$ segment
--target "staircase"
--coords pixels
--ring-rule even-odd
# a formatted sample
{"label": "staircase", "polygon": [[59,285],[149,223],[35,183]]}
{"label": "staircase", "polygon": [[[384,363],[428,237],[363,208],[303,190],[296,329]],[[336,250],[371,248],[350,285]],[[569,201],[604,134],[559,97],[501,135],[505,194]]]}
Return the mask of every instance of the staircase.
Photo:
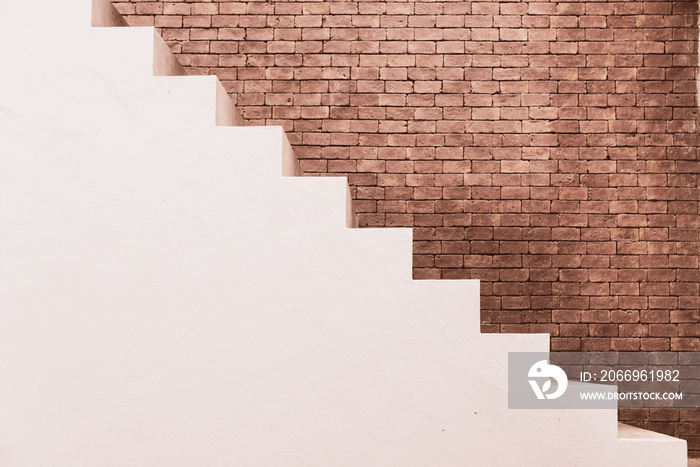
{"label": "staircase", "polygon": [[305,178],[280,127],[246,127],[217,78],[187,76],[153,28],[117,28],[125,23],[106,0],[0,0],[0,142],[0,312],[0,466],[151,466],[160,465],[281,466],[304,465],[335,466],[686,466],[686,442],[631,427],[618,427],[615,410],[508,410],[507,405],[507,352],[548,350],[548,335],[481,335],[478,281],[412,281],[411,277],[411,229],[354,229],[352,204],[345,178]]}

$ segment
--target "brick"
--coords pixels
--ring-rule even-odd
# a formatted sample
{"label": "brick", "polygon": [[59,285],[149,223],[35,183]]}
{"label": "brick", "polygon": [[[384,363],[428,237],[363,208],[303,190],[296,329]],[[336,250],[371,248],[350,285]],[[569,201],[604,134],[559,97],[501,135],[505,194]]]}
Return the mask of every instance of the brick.
{"label": "brick", "polygon": [[[482,303],[488,331],[550,331],[553,350],[694,350],[691,340],[697,337],[700,273],[699,201],[695,97],[695,37],[687,21],[695,14],[689,3],[532,2],[528,3],[450,2],[133,2],[116,4],[133,25],[155,25],[192,74],[217,73],[250,124],[283,125],[306,174],[348,174],[361,226],[414,226],[415,243],[427,250],[414,254],[415,278],[482,278],[486,296]],[[658,423],[661,430],[678,421],[661,411],[641,411],[640,423]],[[700,455],[700,436],[687,435],[690,444]]]}

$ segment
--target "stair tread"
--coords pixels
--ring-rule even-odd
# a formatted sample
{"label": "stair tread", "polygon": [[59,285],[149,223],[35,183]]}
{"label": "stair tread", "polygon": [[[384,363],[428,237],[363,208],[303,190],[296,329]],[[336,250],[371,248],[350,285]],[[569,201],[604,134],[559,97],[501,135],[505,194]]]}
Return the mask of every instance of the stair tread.
{"label": "stair tread", "polygon": [[633,426],[622,423],[618,423],[618,439],[633,440],[640,440],[662,442],[684,442],[677,438],[656,432]]}

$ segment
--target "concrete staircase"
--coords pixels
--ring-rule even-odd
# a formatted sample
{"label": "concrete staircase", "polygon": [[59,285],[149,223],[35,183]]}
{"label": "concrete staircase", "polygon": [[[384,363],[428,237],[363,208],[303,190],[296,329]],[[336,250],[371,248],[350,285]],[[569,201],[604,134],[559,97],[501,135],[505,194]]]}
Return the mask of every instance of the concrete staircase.
{"label": "concrete staircase", "polygon": [[0,375],[0,466],[308,465],[483,466],[685,466],[685,442],[634,428],[618,429],[615,410],[521,411],[507,409],[507,352],[548,350],[548,335],[480,335],[477,281],[412,281],[410,229],[354,229],[351,201],[344,178],[302,178],[286,136],[279,127],[246,127],[215,77],[185,77],[182,69],[152,28],[115,28],[125,24],[110,4],[100,0],[0,0],[0,212]]}

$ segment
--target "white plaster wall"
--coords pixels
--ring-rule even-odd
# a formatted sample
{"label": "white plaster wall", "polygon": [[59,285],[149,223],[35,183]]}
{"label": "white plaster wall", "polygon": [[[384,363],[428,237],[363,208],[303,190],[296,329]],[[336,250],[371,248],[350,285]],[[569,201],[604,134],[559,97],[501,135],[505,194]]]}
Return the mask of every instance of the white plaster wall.
{"label": "white plaster wall", "polygon": [[[547,335],[480,335],[477,281],[411,281],[411,230],[389,229],[348,229],[345,180],[282,177],[296,169],[281,128],[215,127],[217,84],[213,77],[152,77],[154,49],[151,29],[90,29],[89,0],[67,2],[0,0],[0,55],[6,68],[0,76],[0,451],[0,466],[246,465],[547,466],[563,465],[684,466],[685,442],[668,439],[618,441],[615,411],[508,411],[506,396],[507,351],[546,351]],[[230,109],[219,110],[219,123],[241,123]],[[54,18],[30,16],[43,8]],[[27,29],[35,19],[44,28]]]}

